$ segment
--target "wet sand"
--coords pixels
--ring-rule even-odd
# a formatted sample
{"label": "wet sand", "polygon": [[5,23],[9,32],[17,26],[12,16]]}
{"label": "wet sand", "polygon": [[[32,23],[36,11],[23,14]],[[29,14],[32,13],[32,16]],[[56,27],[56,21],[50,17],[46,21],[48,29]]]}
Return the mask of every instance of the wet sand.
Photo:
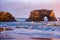
{"label": "wet sand", "polygon": [[60,40],[59,38],[35,38],[24,36],[19,36],[13,35],[9,35],[5,34],[7,35],[1,34],[0,35],[0,40]]}
{"label": "wet sand", "polygon": [[24,37],[20,37],[18,38],[2,38],[4,39],[1,38],[0,40],[60,40],[59,38],[34,38]]}

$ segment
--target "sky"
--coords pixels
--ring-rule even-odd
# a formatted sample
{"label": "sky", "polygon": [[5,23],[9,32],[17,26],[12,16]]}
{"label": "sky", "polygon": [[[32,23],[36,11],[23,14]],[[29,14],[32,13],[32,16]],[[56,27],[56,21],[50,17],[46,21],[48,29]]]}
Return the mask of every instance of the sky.
{"label": "sky", "polygon": [[30,14],[30,11],[38,9],[37,10],[43,9],[54,10],[54,12],[56,17],[60,17],[60,0],[1,0],[0,3],[0,11],[6,11],[11,13],[14,17],[19,18],[28,18]]}

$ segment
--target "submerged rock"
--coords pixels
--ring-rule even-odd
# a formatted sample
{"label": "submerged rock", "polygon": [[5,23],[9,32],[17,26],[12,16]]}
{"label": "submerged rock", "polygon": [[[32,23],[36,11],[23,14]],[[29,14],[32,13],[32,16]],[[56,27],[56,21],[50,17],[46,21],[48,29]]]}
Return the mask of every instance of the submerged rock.
{"label": "submerged rock", "polygon": [[6,31],[15,30],[13,28],[5,27],[0,27],[0,32]]}
{"label": "submerged rock", "polygon": [[0,11],[0,22],[5,22],[16,21],[15,17],[13,17],[11,13],[3,11]]}
{"label": "submerged rock", "polygon": [[30,12],[30,16],[29,17],[26,21],[39,21],[37,22],[41,21],[44,21],[44,17],[47,17],[48,19],[48,21],[57,21],[57,19],[54,14],[53,10],[42,9],[40,10],[34,10]]}

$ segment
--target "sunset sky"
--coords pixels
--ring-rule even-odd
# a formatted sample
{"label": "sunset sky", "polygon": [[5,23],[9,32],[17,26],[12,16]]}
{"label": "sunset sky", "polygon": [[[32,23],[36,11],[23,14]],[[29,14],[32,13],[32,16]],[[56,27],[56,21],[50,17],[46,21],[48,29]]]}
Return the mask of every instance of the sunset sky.
{"label": "sunset sky", "polygon": [[60,0],[0,0],[0,11],[7,11],[11,13],[11,15],[12,13],[14,17],[15,16],[17,18],[28,18],[30,14],[31,9],[32,10],[39,9],[47,9],[54,10],[55,15],[56,17],[60,17]]}

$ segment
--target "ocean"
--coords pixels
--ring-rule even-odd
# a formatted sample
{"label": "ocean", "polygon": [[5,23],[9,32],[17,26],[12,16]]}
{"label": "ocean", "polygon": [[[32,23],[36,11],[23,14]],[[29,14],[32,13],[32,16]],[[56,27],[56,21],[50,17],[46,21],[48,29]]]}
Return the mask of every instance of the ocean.
{"label": "ocean", "polygon": [[[58,30],[59,32],[60,28],[60,24],[59,26],[46,26],[47,23],[43,21],[39,22],[28,22],[24,21],[28,18],[16,18],[17,22],[0,22],[0,27],[8,27],[17,28],[15,27],[22,28],[29,29],[31,27],[32,27],[31,30],[32,29],[44,30],[49,31],[47,30],[57,31]],[[47,22],[51,24],[56,24],[58,22],[60,22],[60,21],[54,21],[50,22]]]}
{"label": "ocean", "polygon": [[[9,39],[9,38],[18,38],[22,36],[27,36],[27,37],[35,37],[35,38],[60,38],[60,24],[59,23],[60,23],[60,21],[51,21],[51,22],[48,22],[46,23],[46,22],[43,21],[42,22],[27,22],[25,21],[27,18],[16,18],[17,22],[0,22],[0,27],[9,27],[9,28],[13,28],[14,30],[11,30],[11,31],[6,31],[0,34],[0,36],[3,35],[2,37],[0,37],[0,39],[4,39],[5,38],[5,39],[8,38]],[[53,25],[50,25],[50,26],[49,25],[46,25],[47,23],[54,24],[58,23],[59,25],[55,25],[53,26]],[[8,35],[7,37],[6,35]],[[12,35],[14,35],[13,37]],[[12,37],[11,36],[12,36]]]}

